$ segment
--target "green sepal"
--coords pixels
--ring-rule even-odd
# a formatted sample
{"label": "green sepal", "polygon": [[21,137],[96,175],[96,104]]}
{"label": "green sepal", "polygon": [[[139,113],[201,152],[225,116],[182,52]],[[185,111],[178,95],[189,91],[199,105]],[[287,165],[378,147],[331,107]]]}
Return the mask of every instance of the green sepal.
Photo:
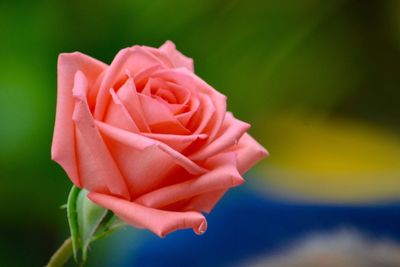
{"label": "green sepal", "polygon": [[92,238],[92,242],[93,242],[103,237],[107,236],[112,233],[118,230],[127,226],[125,222],[122,221],[117,217],[110,213],[112,216],[109,220],[105,219],[104,221],[108,221],[100,228],[100,230],[96,232],[96,233]]}
{"label": "green sepal", "polygon": [[77,198],[80,191],[81,190],[77,187],[73,185],[68,196],[67,205],[67,215],[70,231],[72,243],[73,251],[73,256],[76,262],[78,261],[78,250],[80,246],[80,242],[79,229],[76,206]]}
{"label": "green sepal", "polygon": [[[87,198],[88,191],[84,189],[80,189],[73,185],[68,197],[67,208],[68,219],[71,235],[74,259],[79,263],[84,263],[87,258],[87,253],[90,243],[110,233],[122,225],[116,218],[112,212],[95,204]],[[119,224],[115,223],[119,222]]]}
{"label": "green sepal", "polygon": [[101,231],[101,229],[98,229],[101,224],[106,217],[108,210],[101,207],[95,204],[87,198],[88,190],[82,189],[77,197],[77,201],[76,205],[77,209],[79,230],[79,234],[81,242],[82,260],[85,263],[87,256],[87,250],[92,238],[95,234],[97,230]]}

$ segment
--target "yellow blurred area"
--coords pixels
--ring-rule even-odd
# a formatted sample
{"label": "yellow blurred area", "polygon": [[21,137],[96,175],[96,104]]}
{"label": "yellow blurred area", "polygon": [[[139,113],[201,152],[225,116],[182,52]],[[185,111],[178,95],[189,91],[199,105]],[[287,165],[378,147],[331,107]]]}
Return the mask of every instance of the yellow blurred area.
{"label": "yellow blurred area", "polygon": [[304,115],[283,115],[268,122],[268,129],[265,135],[265,143],[269,149],[271,155],[262,168],[266,172],[266,183],[275,190],[306,198],[331,201],[357,202],[362,201],[375,201],[395,198],[400,192],[400,138],[379,126],[356,121],[310,116]]}

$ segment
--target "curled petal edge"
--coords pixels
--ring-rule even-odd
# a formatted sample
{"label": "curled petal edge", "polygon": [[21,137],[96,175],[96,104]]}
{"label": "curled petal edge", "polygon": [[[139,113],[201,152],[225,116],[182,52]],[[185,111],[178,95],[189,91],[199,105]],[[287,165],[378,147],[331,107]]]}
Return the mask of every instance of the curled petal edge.
{"label": "curled petal edge", "polygon": [[207,230],[207,222],[205,218],[201,213],[192,211],[178,212],[155,209],[143,206],[136,203],[132,202],[112,196],[99,193],[92,192],[88,194],[88,198],[95,203],[107,209],[111,210],[121,219],[127,223],[135,227],[148,229],[160,237],[163,237],[172,232],[181,229],[192,228],[196,234],[201,235]]}

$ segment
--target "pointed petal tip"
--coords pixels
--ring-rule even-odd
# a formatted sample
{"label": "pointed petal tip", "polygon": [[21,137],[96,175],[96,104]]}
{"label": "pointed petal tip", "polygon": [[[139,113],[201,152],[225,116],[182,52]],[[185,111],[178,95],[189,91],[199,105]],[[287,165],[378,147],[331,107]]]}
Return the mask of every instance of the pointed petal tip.
{"label": "pointed petal tip", "polygon": [[233,176],[232,179],[232,186],[235,187],[243,184],[246,181],[239,175],[237,176]]}
{"label": "pointed petal tip", "polygon": [[172,49],[176,49],[176,46],[174,42],[170,40],[166,40],[162,46],[168,46],[174,48]]}
{"label": "pointed petal tip", "polygon": [[267,150],[263,147],[261,147],[261,149],[259,153],[260,153],[261,158],[265,158],[270,156],[270,154],[268,150]]}
{"label": "pointed petal tip", "polygon": [[207,228],[207,222],[204,218],[203,220],[198,227],[194,228],[195,233],[198,235],[202,235],[206,232]]}
{"label": "pointed petal tip", "polygon": [[64,62],[69,59],[78,57],[82,55],[82,53],[78,52],[68,52],[70,53],[63,52],[65,53],[60,53],[58,56],[58,62],[59,64]]}

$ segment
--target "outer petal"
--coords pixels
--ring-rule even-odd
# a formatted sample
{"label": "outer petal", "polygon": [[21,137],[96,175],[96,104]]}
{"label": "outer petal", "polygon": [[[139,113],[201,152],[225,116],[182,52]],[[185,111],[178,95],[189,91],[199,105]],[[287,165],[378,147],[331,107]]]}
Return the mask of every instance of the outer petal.
{"label": "outer petal", "polygon": [[237,160],[238,170],[242,175],[246,172],[261,159],[269,155],[267,150],[253,139],[249,134],[245,133],[239,141],[237,146],[235,149],[237,153]]}
{"label": "outer petal", "polygon": [[[250,134],[245,133],[241,138],[236,146],[230,151],[236,151],[237,164],[237,168],[240,174],[244,174],[248,170],[255,164],[264,157],[268,156],[268,152],[249,135]],[[203,211],[208,213],[212,210],[215,205],[225,193],[228,189],[223,189],[210,192],[193,197],[187,205],[183,210],[190,210]]]}
{"label": "outer petal", "polygon": [[[143,194],[157,189],[167,179],[169,172],[175,172],[175,168],[179,167],[168,154],[164,153],[158,148],[155,146],[151,146],[141,149],[126,145],[109,137],[105,134],[102,135],[110,151],[122,174],[126,180],[131,197],[134,199]],[[185,178],[190,176],[184,169],[181,177]]]}
{"label": "outer petal", "polygon": [[81,186],[78,173],[75,153],[74,128],[72,117],[74,106],[74,100],[72,95],[72,91],[74,83],[74,76],[79,69],[85,76],[89,84],[93,84],[96,79],[104,70],[108,66],[103,63],[88,56],[76,52],[74,53],[68,53],[60,54],[58,60],[58,83],[57,108],[55,126],[52,147],[52,159],[59,163],[64,169],[75,185]]}
{"label": "outer petal", "polygon": [[236,158],[234,153],[224,153],[210,159],[205,165],[211,169],[208,173],[202,175],[202,176],[193,178],[184,182],[164,187],[146,194],[135,200],[135,202],[154,208],[161,208],[180,201],[192,198],[192,197],[213,191],[227,189],[242,184],[244,180],[237,171],[236,166]]}
{"label": "outer petal", "polygon": [[210,192],[193,197],[187,205],[183,210],[194,210],[196,211],[210,213],[211,211],[220,199],[221,199],[228,189],[221,189],[223,190],[218,190]]}
{"label": "outer petal", "polygon": [[79,173],[80,182],[82,187],[88,190],[103,193],[109,193],[110,191],[108,188],[103,176],[99,175],[99,171],[96,163],[96,156],[92,152],[91,147],[86,143],[84,138],[77,128],[75,129],[76,139],[75,138],[76,146],[76,152],[77,162]]}
{"label": "outer petal", "polygon": [[[76,80],[82,80],[77,84],[82,84],[82,86],[75,86],[74,89],[73,94],[76,100],[76,103],[73,115],[73,119],[79,132],[78,138],[81,138],[80,142],[84,143],[92,156],[93,157],[80,159],[81,167],[93,170],[81,173],[90,173],[96,176],[96,179],[102,180],[107,186],[110,192],[116,195],[129,199],[130,197],[125,181],[109,152],[101,136],[96,127],[91,113],[90,112],[86,99],[86,88],[84,85],[84,76],[78,71]],[[94,177],[87,177],[86,181],[91,181]],[[82,185],[86,188],[85,184]]]}
{"label": "outer petal", "polygon": [[203,134],[181,135],[169,134],[149,133],[142,133],[142,135],[147,137],[153,139],[157,140],[163,143],[180,152],[190,145],[195,141],[207,138],[207,134]]}
{"label": "outer petal", "polygon": [[116,215],[129,224],[141,228],[147,228],[159,236],[162,237],[176,230],[180,229],[193,228],[196,234],[202,234],[206,231],[207,225],[206,221],[203,215],[197,212],[190,211],[184,212],[176,212],[153,209],[115,197],[103,194],[90,192],[88,196],[95,203],[105,208],[113,211]]}
{"label": "outer petal", "polygon": [[162,52],[166,54],[175,67],[184,67],[191,71],[192,72],[194,72],[194,68],[193,59],[185,56],[180,52],[176,50],[176,48],[175,44],[171,41],[167,41],[158,49]]}
{"label": "outer petal", "polygon": [[96,124],[99,128],[101,132],[110,138],[127,146],[137,149],[141,150],[152,147],[156,147],[167,154],[179,165],[186,169],[190,173],[195,175],[205,173],[207,170],[189,159],[177,151],[165,144],[160,142],[135,133],[126,131],[103,123],[96,120]]}
{"label": "outer petal", "polygon": [[221,152],[229,148],[237,143],[241,136],[249,129],[250,125],[246,123],[239,120],[235,119],[231,113],[227,113],[221,131],[217,137],[210,143],[204,145],[201,149],[189,156],[190,159],[195,161],[204,160]]}

